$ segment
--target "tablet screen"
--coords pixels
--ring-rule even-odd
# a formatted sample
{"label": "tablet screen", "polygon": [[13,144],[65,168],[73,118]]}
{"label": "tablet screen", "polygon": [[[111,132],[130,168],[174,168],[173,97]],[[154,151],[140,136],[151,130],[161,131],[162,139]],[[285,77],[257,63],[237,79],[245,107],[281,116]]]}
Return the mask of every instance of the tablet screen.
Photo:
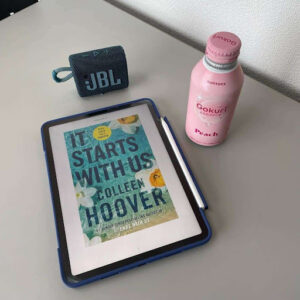
{"label": "tablet screen", "polygon": [[201,234],[202,231],[178,176],[147,104],[142,104],[131,107],[53,126],[49,130],[52,151],[69,257],[71,272],[74,276],[80,274],[186,239]]}

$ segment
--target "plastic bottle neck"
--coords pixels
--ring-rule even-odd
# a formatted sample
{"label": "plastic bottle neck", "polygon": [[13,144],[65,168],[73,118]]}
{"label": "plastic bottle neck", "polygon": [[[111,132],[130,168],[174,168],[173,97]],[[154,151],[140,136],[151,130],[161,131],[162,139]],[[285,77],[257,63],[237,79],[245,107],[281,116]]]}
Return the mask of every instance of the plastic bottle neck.
{"label": "plastic bottle neck", "polygon": [[234,62],[223,64],[218,63],[214,62],[211,60],[205,55],[203,59],[203,63],[206,68],[213,72],[220,73],[227,73],[232,71],[238,66],[238,62],[236,59]]}

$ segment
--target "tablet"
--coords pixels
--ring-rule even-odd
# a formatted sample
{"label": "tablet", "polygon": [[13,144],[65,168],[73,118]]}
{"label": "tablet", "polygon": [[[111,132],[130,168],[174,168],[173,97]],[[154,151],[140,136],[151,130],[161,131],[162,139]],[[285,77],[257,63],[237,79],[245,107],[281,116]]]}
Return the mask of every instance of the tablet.
{"label": "tablet", "polygon": [[120,272],[124,270],[201,244],[209,239],[210,231],[202,209],[198,206],[189,184],[160,121],[160,117],[152,99],[143,99],[47,122],[42,127],[42,134],[48,169],[57,231],[62,278],[69,286],[76,286]]}

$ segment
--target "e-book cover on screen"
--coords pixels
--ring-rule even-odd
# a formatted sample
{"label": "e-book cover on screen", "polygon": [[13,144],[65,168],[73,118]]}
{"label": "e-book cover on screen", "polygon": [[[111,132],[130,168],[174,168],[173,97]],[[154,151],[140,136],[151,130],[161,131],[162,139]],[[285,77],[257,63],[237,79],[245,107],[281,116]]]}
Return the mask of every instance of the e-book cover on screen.
{"label": "e-book cover on screen", "polygon": [[101,243],[178,218],[177,214],[162,174],[154,156],[150,144],[137,114],[110,121],[66,132],[64,134],[74,187],[74,198],[69,201],[77,201],[84,242],[87,247]]}

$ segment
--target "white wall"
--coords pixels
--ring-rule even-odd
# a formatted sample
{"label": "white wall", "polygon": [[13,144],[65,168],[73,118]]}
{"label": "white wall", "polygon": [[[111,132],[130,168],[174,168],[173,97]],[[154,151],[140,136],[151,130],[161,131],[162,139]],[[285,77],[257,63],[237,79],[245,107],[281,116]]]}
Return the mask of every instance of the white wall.
{"label": "white wall", "polygon": [[180,38],[203,50],[208,36],[216,31],[230,31],[237,34],[242,39],[242,46],[240,60],[246,70],[251,76],[263,81],[273,87],[297,100],[300,100],[300,41],[300,0],[294,0],[180,0],[107,0],[112,3],[118,4],[143,17],[147,18],[152,22],[161,27],[169,30]]}

